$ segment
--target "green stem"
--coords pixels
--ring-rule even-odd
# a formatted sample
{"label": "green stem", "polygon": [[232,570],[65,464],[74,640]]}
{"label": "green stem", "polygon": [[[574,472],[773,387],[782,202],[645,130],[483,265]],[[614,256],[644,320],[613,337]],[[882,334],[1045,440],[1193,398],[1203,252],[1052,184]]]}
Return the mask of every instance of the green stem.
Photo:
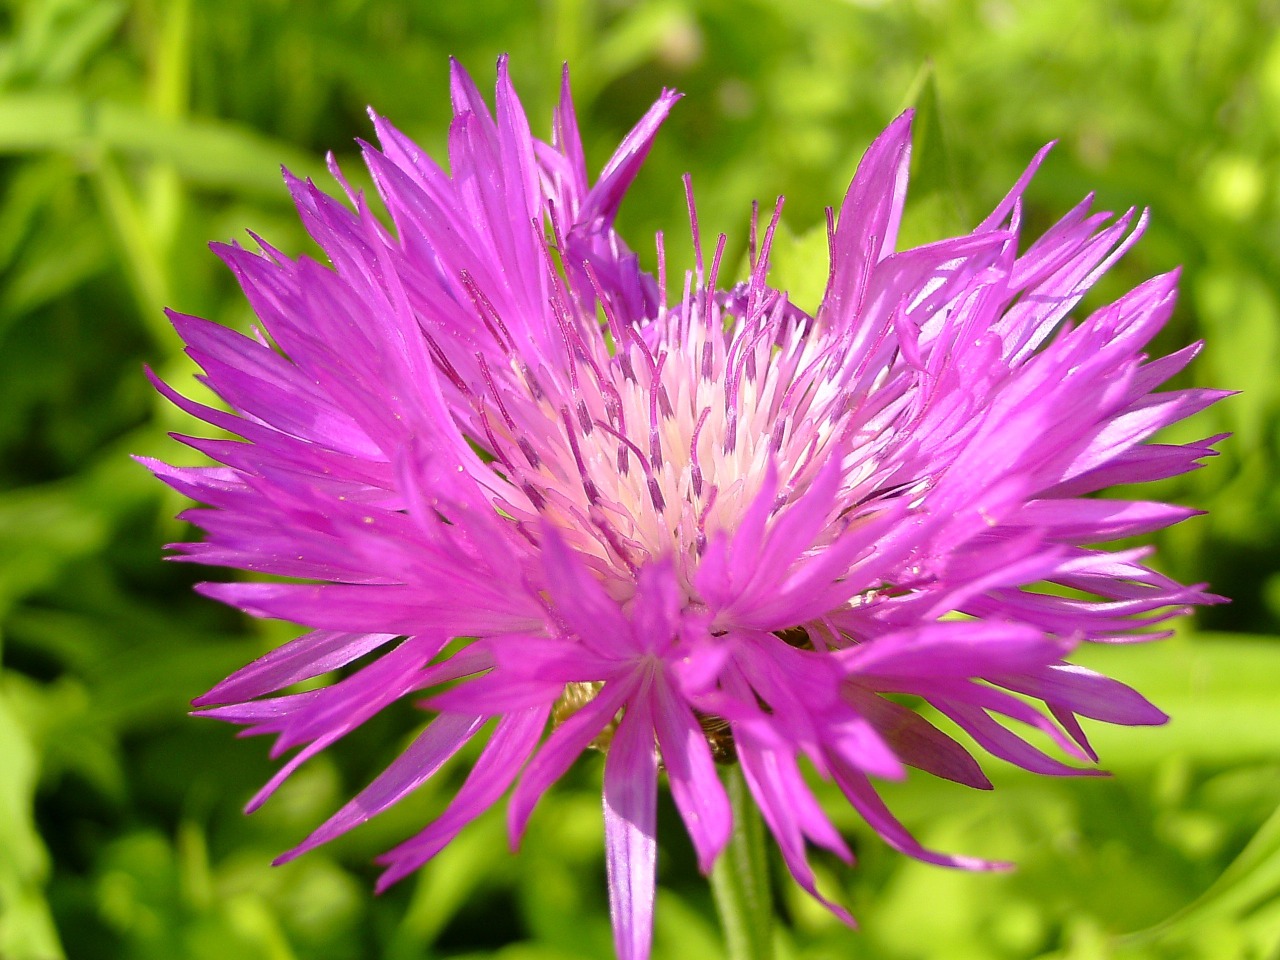
{"label": "green stem", "polygon": [[772,898],[770,894],[763,823],[753,801],[740,767],[735,764],[726,769],[725,778],[733,815],[733,830],[729,843],[714,865],[710,879],[714,897],[727,942],[729,960],[773,960],[772,915]]}

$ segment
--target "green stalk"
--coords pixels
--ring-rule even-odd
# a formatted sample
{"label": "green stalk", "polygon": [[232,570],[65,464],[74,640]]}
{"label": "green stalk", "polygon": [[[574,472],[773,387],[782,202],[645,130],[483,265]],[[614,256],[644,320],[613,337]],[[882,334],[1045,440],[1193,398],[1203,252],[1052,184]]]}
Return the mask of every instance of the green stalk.
{"label": "green stalk", "polygon": [[740,766],[734,764],[726,769],[725,778],[733,815],[733,830],[729,843],[714,865],[710,878],[712,890],[725,935],[729,960],[773,960],[772,901],[769,884],[763,823],[751,797]]}

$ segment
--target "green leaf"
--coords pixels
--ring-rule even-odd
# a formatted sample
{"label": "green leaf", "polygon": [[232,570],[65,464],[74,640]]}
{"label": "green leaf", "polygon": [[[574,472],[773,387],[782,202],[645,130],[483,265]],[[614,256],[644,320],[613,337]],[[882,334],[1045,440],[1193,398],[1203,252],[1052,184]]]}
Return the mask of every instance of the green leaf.
{"label": "green leaf", "polygon": [[1280,676],[1280,641],[1275,638],[1203,633],[1147,644],[1121,645],[1091,645],[1078,651],[1072,660],[1130,684],[1171,716],[1167,728],[1144,729],[1092,724],[1089,731],[1105,767],[1145,767],[1173,753],[1184,754],[1198,763],[1230,763],[1277,756],[1280,751],[1280,701],[1275,694],[1275,678]]}
{"label": "green leaf", "polygon": [[1277,808],[1235,860],[1197,900],[1161,924],[1125,939],[1126,943],[1138,944],[1159,943],[1175,943],[1197,936],[1207,929],[1228,925],[1239,930],[1248,926],[1249,938],[1264,948],[1280,941],[1280,911],[1273,909],[1280,896],[1280,808]]}
{"label": "green leaf", "polygon": [[48,856],[34,823],[33,806],[38,771],[36,754],[26,733],[8,704],[5,685],[0,685],[0,765],[5,773],[0,778],[0,956],[8,960],[54,960],[64,957],[43,892],[49,868]]}
{"label": "green leaf", "polygon": [[170,164],[190,183],[279,199],[281,195],[280,168],[283,164],[303,176],[319,170],[316,161],[291,146],[271,140],[243,126],[209,119],[170,119],[138,106],[69,93],[31,93],[0,95],[0,153],[62,152],[90,160],[105,151],[118,151],[130,157]]}

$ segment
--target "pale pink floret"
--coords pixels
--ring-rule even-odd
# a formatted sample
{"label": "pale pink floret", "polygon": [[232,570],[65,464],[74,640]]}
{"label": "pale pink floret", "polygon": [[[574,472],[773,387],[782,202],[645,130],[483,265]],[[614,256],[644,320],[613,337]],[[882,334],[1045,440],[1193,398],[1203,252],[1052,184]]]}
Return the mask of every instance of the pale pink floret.
{"label": "pale pink floret", "polygon": [[[976,869],[1000,865],[923,849],[878,799],[870,778],[902,778],[908,765],[978,788],[991,785],[966,746],[884,694],[918,695],[990,754],[1042,774],[1092,774],[1033,747],[1005,719],[1046,734],[1076,762],[1096,759],[1077,717],[1123,724],[1161,723],[1165,716],[1131,688],[1065,661],[1080,642],[1151,639],[1151,627],[1213,596],[1150,570],[1144,549],[1107,552],[1096,544],[1151,533],[1195,512],[1162,503],[1092,498],[1103,487],[1171,477],[1195,468],[1214,442],[1156,445],[1149,438],[1221,397],[1211,390],[1152,391],[1188,364],[1198,347],[1153,360],[1141,352],[1171,313],[1177,275],[1157,277],[1073,325],[1068,319],[1087,290],[1140,236],[1146,216],[1094,214],[1088,199],[1019,255],[1023,192],[1046,151],[973,234],[896,252],[909,165],[911,114],[898,117],[868,150],[833,225],[830,280],[821,304],[794,304],[767,280],[777,214],[753,236],[750,276],[734,287],[722,282],[724,237],[704,252],[690,193],[697,262],[676,286],[648,274],[612,227],[617,208],[677,96],[666,91],[590,184],[566,77],[551,144],[533,139],[502,60],[494,113],[455,63],[448,173],[379,116],[364,158],[395,229],[387,231],[356,192],[339,202],[308,182],[287,179],[303,220],[332,265],[229,245],[216,250],[238,277],[263,327],[256,339],[177,313],[171,319],[230,413],[195,403],[155,380],[174,404],[243,441],[179,437],[220,464],[198,469],[148,463],[165,482],[205,505],[184,515],[206,531],[205,542],[174,545],[179,557],[309,582],[205,584],[202,591],[257,616],[287,619],[314,629],[219,684],[195,704],[299,752],[250,804],[259,805],[295,767],[398,698],[424,695],[437,716],[385,772],[282,860],[334,838],[404,798],[499,717],[464,785],[440,819],[384,856],[383,886],[417,869],[515,784],[508,807],[514,844],[543,792],[590,746],[608,742],[603,791],[611,908],[619,957],[648,956],[654,894],[656,789],[662,769],[705,871],[727,842],[732,824],[715,762],[736,761],[796,881],[819,897],[805,851],[811,843],[853,860],[800,773],[802,756],[895,848],[931,862]],[[366,660],[329,687],[280,696],[279,689]],[[443,659],[446,644],[459,635],[475,641]]]}

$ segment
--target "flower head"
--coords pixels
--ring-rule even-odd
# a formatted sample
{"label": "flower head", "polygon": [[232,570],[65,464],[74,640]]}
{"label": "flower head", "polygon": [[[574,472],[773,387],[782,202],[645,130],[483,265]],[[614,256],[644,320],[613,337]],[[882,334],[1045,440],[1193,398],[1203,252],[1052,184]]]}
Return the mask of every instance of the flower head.
{"label": "flower head", "polygon": [[[590,746],[604,750],[604,822],[616,945],[621,957],[647,956],[654,888],[656,794],[662,769],[705,870],[728,841],[731,812],[715,764],[737,763],[793,876],[817,897],[806,844],[852,859],[800,772],[802,756],[895,848],[932,862],[979,869],[995,864],[924,850],[885,807],[870,778],[902,778],[907,765],[978,788],[990,785],[967,747],[888,694],[919,696],[991,755],[1046,775],[1095,773],[1044,753],[1003,721],[1043,732],[1079,762],[1096,759],[1077,719],[1153,724],[1165,717],[1130,687],[1065,661],[1078,643],[1153,638],[1150,626],[1212,596],[1149,569],[1144,548],[1107,551],[1097,545],[1163,528],[1195,512],[1163,503],[1090,497],[1099,489],[1191,471],[1213,443],[1152,444],[1153,433],[1215,401],[1212,390],[1152,391],[1191,361],[1198,345],[1155,360],[1141,352],[1172,311],[1177,275],[1158,276],[1074,324],[1068,319],[1089,287],[1138,239],[1146,218],[1093,213],[1088,198],[1019,254],[1022,193],[1045,152],[972,234],[896,252],[907,179],[911,114],[898,117],[870,147],[830,229],[830,278],[820,304],[797,304],[769,283],[770,251],[782,204],[752,237],[748,277],[725,282],[725,236],[703,249],[690,190],[696,261],[682,276],[668,272],[660,237],[655,278],[613,229],[621,200],[677,96],[665,91],[590,183],[566,78],[550,144],[533,138],[502,61],[493,113],[462,68],[453,65],[449,173],[376,115],[379,147],[364,145],[365,160],[394,227],[388,230],[343,180],[347,203],[289,177],[301,218],[332,264],[221,245],[262,325],[255,339],[189,315],[171,318],[229,413],[198,404],[156,381],[174,404],[242,440],[181,438],[219,466],[150,465],[163,480],[206,506],[186,514],[208,536],[176,547],[180,558],[278,575],[290,582],[205,584],[203,591],[257,616],[287,619],[313,630],[236,673],[196,701],[206,714],[277,735],[276,752],[301,747],[249,806],[256,807],[300,764],[397,699],[426,692],[435,717],[401,757],[286,858],[331,839],[406,797],[474,736],[488,740],[444,815],[384,856],[383,886],[419,868],[514,784],[508,808],[514,843],[543,792]],[[364,664],[328,687],[283,695],[277,691],[365,658]]]}

